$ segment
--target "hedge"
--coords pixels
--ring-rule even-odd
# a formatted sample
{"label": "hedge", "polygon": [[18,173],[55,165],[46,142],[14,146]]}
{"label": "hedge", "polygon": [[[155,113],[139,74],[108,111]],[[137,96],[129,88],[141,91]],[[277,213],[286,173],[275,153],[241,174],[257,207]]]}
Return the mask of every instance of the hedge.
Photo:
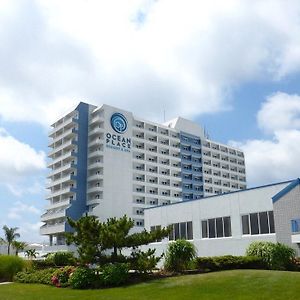
{"label": "hedge", "polygon": [[221,270],[240,269],[268,269],[267,265],[262,258],[251,256],[239,256],[225,255],[227,256],[204,257],[197,257],[195,260],[195,264],[197,269],[205,271],[217,271]]}

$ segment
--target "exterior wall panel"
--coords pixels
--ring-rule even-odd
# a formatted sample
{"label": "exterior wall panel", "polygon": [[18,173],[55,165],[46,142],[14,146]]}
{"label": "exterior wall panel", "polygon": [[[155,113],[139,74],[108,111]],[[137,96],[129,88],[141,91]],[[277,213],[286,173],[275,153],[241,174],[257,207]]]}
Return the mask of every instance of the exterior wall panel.
{"label": "exterior wall panel", "polygon": [[286,244],[290,246],[296,250],[297,256],[300,256],[300,252],[299,243],[292,243],[292,238],[293,234],[291,228],[291,220],[296,219],[300,219],[300,186],[298,185],[287,193],[274,203],[274,211],[275,229],[278,242]]}

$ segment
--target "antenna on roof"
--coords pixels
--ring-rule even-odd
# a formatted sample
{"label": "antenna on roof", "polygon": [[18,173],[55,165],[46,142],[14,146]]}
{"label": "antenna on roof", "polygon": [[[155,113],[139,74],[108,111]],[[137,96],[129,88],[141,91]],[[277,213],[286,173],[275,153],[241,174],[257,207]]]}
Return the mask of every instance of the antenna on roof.
{"label": "antenna on roof", "polygon": [[163,110],[163,119],[165,123],[166,121],[165,114],[165,110]]}
{"label": "antenna on roof", "polygon": [[204,135],[206,139],[210,139],[209,134],[205,126],[204,127]]}

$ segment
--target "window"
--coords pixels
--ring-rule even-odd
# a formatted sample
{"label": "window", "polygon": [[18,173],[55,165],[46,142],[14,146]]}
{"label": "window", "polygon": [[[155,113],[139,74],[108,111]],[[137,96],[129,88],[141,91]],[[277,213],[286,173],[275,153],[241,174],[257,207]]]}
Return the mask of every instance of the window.
{"label": "window", "polygon": [[231,229],[231,219],[228,215],[228,217],[224,217],[214,218],[206,220],[202,220],[201,222],[202,232],[202,238],[217,238],[228,237],[232,236]]}
{"label": "window", "polygon": [[143,226],[143,221],[136,221],[136,226]]}
{"label": "window", "polygon": [[208,225],[207,220],[205,220],[201,222],[202,230],[202,238],[207,238],[208,236]]}
{"label": "window", "polygon": [[249,221],[249,215],[243,215],[242,218],[242,222],[243,234],[250,234]]}
{"label": "window", "polygon": [[256,213],[252,213],[254,214],[250,214],[250,223],[251,233],[252,235],[259,234],[259,229],[258,218],[258,214]]}
{"label": "window", "polygon": [[187,222],[187,238],[188,240],[192,240],[193,238],[193,228],[191,220],[190,222]]}
{"label": "window", "polygon": [[215,219],[210,219],[208,220],[209,230],[209,238],[214,238],[216,237],[215,230]]}
{"label": "window", "polygon": [[268,218],[267,212],[260,212],[259,215],[259,220],[261,232],[261,234],[265,234],[269,233],[269,229]]}
{"label": "window", "polygon": [[268,211],[269,223],[270,227],[270,231],[271,233],[275,233],[275,230],[274,217],[273,211]]}
{"label": "window", "polygon": [[292,233],[299,233],[300,231],[300,219],[294,219],[292,220],[291,221],[291,229]]}
{"label": "window", "polygon": [[216,225],[217,237],[223,237],[224,233],[223,231],[223,227],[222,218],[217,218],[216,221]]}
{"label": "window", "polygon": [[180,235],[182,239],[186,239],[187,237],[187,235],[186,222],[182,222],[181,224],[180,222]]}
{"label": "window", "polygon": [[169,235],[169,240],[185,239],[192,240],[193,238],[193,229],[192,222],[190,221],[188,222],[184,222],[171,224],[171,231]]}
{"label": "window", "polygon": [[231,222],[230,217],[225,217],[223,218],[224,228],[224,235],[225,237],[229,237],[232,236],[231,229]]}
{"label": "window", "polygon": [[249,234],[252,235],[264,234],[275,233],[274,218],[273,211],[264,211],[266,212],[253,213],[245,215],[242,215],[242,233],[245,235]]}

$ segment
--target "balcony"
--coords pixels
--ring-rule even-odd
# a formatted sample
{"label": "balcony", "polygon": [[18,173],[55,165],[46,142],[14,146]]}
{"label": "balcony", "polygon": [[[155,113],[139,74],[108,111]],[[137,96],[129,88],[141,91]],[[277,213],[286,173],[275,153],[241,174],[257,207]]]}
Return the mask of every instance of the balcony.
{"label": "balcony", "polygon": [[72,128],[70,129],[69,129],[65,131],[60,135],[59,136],[54,138],[51,140],[50,141],[48,146],[51,147],[53,147],[55,143],[63,139],[64,138],[68,137],[72,138],[70,137],[75,137],[77,135],[78,131],[76,128]]}
{"label": "balcony", "polygon": [[100,204],[100,200],[102,199],[91,198],[89,199],[88,199],[86,203],[88,207],[89,206],[94,205],[99,205]]}
{"label": "balcony", "polygon": [[48,225],[46,224],[40,227],[40,234],[42,235],[46,235],[60,233],[65,232],[65,222],[61,222],[63,223],[59,223],[52,225]]}
{"label": "balcony", "polygon": [[88,182],[98,180],[102,178],[103,178],[103,174],[96,174],[88,176],[87,180]]}
{"label": "balcony", "polygon": [[60,218],[65,217],[65,209],[60,209],[56,212],[47,212],[41,216],[41,221],[44,222],[51,220]]}
{"label": "balcony", "polygon": [[55,127],[51,130],[50,129],[49,136],[51,137],[58,131],[63,128],[69,126],[69,127],[72,126],[76,125],[78,123],[78,119],[73,116],[74,117],[71,116],[67,117],[66,117],[64,121],[62,123]]}
{"label": "balcony", "polygon": [[54,197],[61,196],[68,194],[76,193],[75,192],[75,188],[71,187],[67,187],[67,188],[60,189],[56,191],[52,192],[47,195],[46,199],[50,199]]}
{"label": "balcony", "polygon": [[94,151],[89,153],[88,156],[88,158],[98,157],[102,155],[103,155],[103,150],[100,150],[98,149]]}
{"label": "balcony", "polygon": [[76,165],[73,163],[68,163],[64,165],[55,169],[50,173],[49,172],[48,178],[49,178],[53,176],[57,175],[62,172],[65,171],[69,170],[69,168],[71,172],[71,170],[76,168]]}
{"label": "balcony", "polygon": [[103,162],[94,162],[88,165],[88,170],[97,169],[101,167],[103,167]]}
{"label": "balcony", "polygon": [[68,198],[63,200],[62,200],[51,204],[46,207],[46,209],[50,210],[51,209],[55,209],[60,207],[69,205],[73,199]]}
{"label": "balcony", "polygon": [[97,138],[93,140],[88,143],[88,147],[89,147],[97,146],[103,144],[103,139],[101,138]]}
{"label": "balcony", "polygon": [[51,151],[49,152],[48,157],[51,157],[56,153],[62,150],[67,150],[65,149],[69,147],[71,151],[72,147],[70,146],[76,146],[78,141],[74,140],[71,139],[67,141],[62,143],[62,145],[56,147]]}
{"label": "balcony", "polygon": [[91,118],[90,123],[90,124],[94,124],[104,122],[104,120],[103,116],[97,115],[95,117]]}
{"label": "balcony", "polygon": [[50,188],[57,185],[68,182],[68,181],[72,181],[75,180],[76,176],[71,174],[67,174],[69,175],[60,178],[56,180],[54,180],[47,185],[47,188]]}
{"label": "balcony", "polygon": [[93,193],[102,192],[103,190],[103,186],[91,186],[93,187],[89,187],[87,190],[88,195],[89,193]]}
{"label": "balcony", "polygon": [[69,158],[69,159],[74,158],[74,160],[77,154],[75,151],[71,151],[69,152],[64,154],[54,159],[48,164],[48,168],[51,167],[59,162]]}
{"label": "balcony", "polygon": [[103,134],[104,132],[104,128],[102,128],[98,126],[99,127],[93,128],[95,129],[90,130],[88,135],[90,136],[88,137],[98,134]]}

